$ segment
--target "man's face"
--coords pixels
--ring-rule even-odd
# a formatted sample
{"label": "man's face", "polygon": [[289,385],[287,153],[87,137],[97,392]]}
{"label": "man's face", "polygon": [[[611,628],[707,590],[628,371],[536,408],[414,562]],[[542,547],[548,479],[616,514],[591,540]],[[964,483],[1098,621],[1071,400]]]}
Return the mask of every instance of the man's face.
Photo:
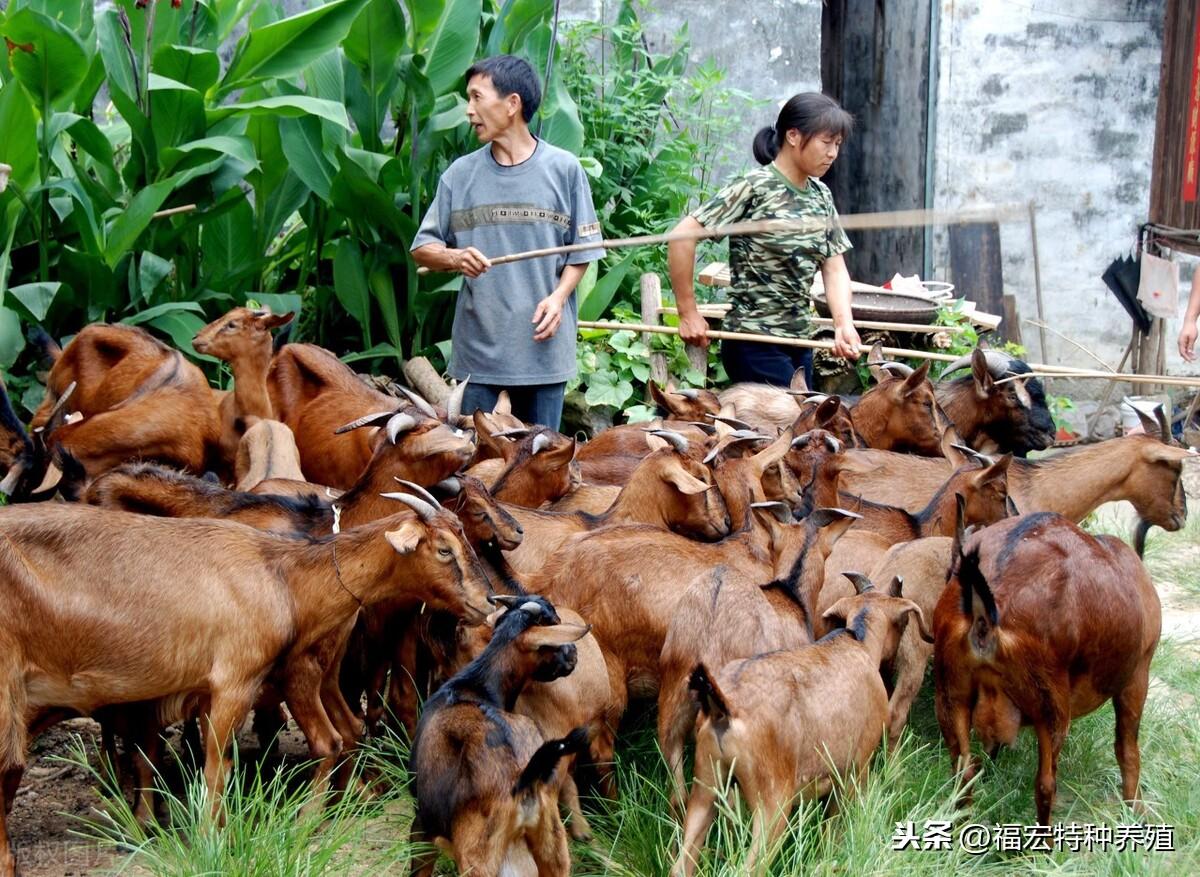
{"label": "man's face", "polygon": [[482,74],[476,74],[467,84],[467,113],[468,119],[481,143],[489,143],[511,126],[516,118],[520,118],[520,97],[514,93],[502,98],[497,92],[490,77]]}

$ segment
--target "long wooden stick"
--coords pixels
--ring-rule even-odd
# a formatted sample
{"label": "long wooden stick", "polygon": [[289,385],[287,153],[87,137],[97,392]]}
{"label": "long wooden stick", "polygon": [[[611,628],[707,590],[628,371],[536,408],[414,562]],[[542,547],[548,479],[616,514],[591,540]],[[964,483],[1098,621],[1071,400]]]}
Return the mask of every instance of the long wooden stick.
{"label": "long wooden stick", "polygon": [[[1059,377],[1073,379],[1092,378],[1126,382],[1162,383],[1171,386],[1200,387],[1200,377],[1113,373],[1038,363],[1027,363],[1032,371],[1028,374],[1016,375],[996,383],[1030,377]],[[710,339],[747,341],[830,351],[834,345],[832,341],[787,338],[763,334],[709,330],[707,334]],[[679,335],[678,327],[645,324],[602,321],[578,321],[578,328],[617,331],[644,332],[669,335]],[[957,360],[959,356],[928,351],[883,347],[881,352],[887,356],[946,362]]]}
{"label": "long wooden stick", "polygon": [[[695,240],[786,232],[813,232],[838,227],[849,230],[895,228],[980,222],[1020,218],[1026,210],[1019,206],[1005,205],[961,210],[929,210],[919,209],[843,215],[839,217],[805,217],[797,219],[757,220],[694,230],[607,240],[540,249],[488,258],[492,266],[547,256],[568,254],[601,248],[610,249],[654,245],[683,240]],[[428,268],[418,268],[418,274],[430,273]]]}

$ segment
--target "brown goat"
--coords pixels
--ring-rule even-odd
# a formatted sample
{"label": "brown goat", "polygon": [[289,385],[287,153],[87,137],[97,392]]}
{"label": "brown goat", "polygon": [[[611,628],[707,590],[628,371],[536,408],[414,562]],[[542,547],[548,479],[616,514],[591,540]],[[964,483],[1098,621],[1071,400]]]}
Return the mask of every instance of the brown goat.
{"label": "brown goat", "polygon": [[850,447],[862,447],[862,441],[855,432],[850,411],[839,396],[829,396],[821,394],[812,394],[799,403],[800,412],[791,425],[793,433],[797,435],[816,429],[826,430]]}
{"label": "brown goat", "polygon": [[341,425],[374,413],[396,411],[398,400],[369,387],[330,351],[311,344],[285,344],[274,357],[267,375],[267,386],[274,415],[292,430],[300,452],[301,464],[307,480],[345,490],[354,483],[373,455],[372,436],[365,430],[335,433]]}
{"label": "brown goat", "polygon": [[707,467],[672,447],[657,451],[642,460],[610,508],[601,515],[533,510],[510,504],[505,505],[525,533],[525,538],[517,549],[508,553],[507,560],[517,574],[536,572],[572,535],[618,524],[642,523],[673,530],[692,537],[712,541],[726,536],[730,531],[730,517]]}
{"label": "brown goat", "polygon": [[[505,599],[511,608],[496,620],[492,638],[480,655],[430,698],[416,732],[412,757],[415,779],[416,813],[412,830],[413,839],[430,840],[453,857],[460,873],[491,877],[514,873],[537,873],[546,877],[568,877],[571,866],[566,836],[558,811],[561,758],[584,749],[588,732],[581,727],[563,738],[546,743],[532,720],[514,711],[517,699],[530,680],[550,681],[573,672],[578,657],[574,643],[587,633],[587,626],[562,624],[553,606],[542,598],[523,596]],[[436,854],[415,858],[412,874],[432,876]]]}
{"label": "brown goat", "polygon": [[234,468],[237,490],[250,491],[265,481],[286,480],[300,482],[305,480],[301,467],[299,453],[294,436],[289,428],[279,421],[268,419],[248,419],[246,429],[237,446]]}
{"label": "brown goat", "polygon": [[273,355],[272,329],[284,326],[292,321],[294,314],[273,315],[268,308],[236,307],[207,325],[191,341],[197,353],[213,356],[229,364],[232,371],[234,384],[232,393],[226,393],[219,403],[221,430],[219,448],[227,469],[232,471],[241,439],[251,422],[248,418],[277,419],[267,389],[267,375]]}
{"label": "brown goat", "polygon": [[[486,616],[486,583],[454,517],[406,496],[419,513],[403,512],[357,530],[310,544],[263,533],[232,522],[154,518],[84,506],[39,504],[0,510],[0,566],[11,622],[0,635],[4,643],[0,724],[1,813],[7,814],[23,773],[29,731],[55,716],[90,712],[105,705],[196,693],[208,698],[205,777],[214,812],[219,812],[229,744],[269,671],[278,667],[291,711],[323,766],[318,772],[318,784],[340,752],[341,736],[321,705],[321,673],[311,649],[358,612],[359,605],[399,596],[480,619]],[[15,869],[5,822],[0,822],[0,873],[11,876]]]}
{"label": "brown goat", "polygon": [[219,418],[216,403],[204,374],[181,354],[135,326],[94,324],[84,327],[63,350],[48,374],[46,397],[31,421],[31,428],[45,427],[58,400],[73,382],[75,386],[69,406],[84,417],[57,427],[47,438],[48,446],[67,453],[81,464],[89,479],[129,459],[150,459],[199,473],[218,456]]}
{"label": "brown goat", "polygon": [[582,480],[588,485],[621,487],[627,483],[639,461],[662,445],[649,437],[652,430],[666,430],[682,435],[688,442],[688,453],[700,460],[706,453],[706,443],[711,427],[688,422],[672,420],[656,420],[648,423],[626,424],[611,427],[601,432],[580,447],[578,458]]}
{"label": "brown goat", "polygon": [[1039,763],[1034,787],[1039,823],[1049,825],[1054,801],[1059,755],[1072,719],[1085,715],[1112,699],[1116,718],[1116,750],[1124,799],[1137,808],[1140,767],[1138,732],[1149,683],[1150,664],[1161,632],[1161,607],[1150,577],[1132,549],[1113,536],[1091,536],[1062,516],[1042,512],[1008,520],[970,536],[962,547],[934,615],[936,712],[954,767],[965,783],[977,773],[980,765],[970,757],[970,732],[973,725],[987,748],[1013,744],[1022,724],[1033,725],[1038,739]]}
{"label": "brown goat", "polygon": [[[1000,381],[1030,371],[1026,364],[998,351],[976,350],[968,357],[964,357],[947,367],[935,389],[938,403],[954,425],[962,442],[978,451],[986,453],[1012,453],[1023,458],[1028,451],[1048,449],[1054,442],[1055,428],[1041,383],[1035,378]],[[969,364],[971,375],[947,381],[947,375]]]}
{"label": "brown goat", "polygon": [[825,576],[825,562],[835,543],[856,519],[839,510],[825,508],[815,511],[797,526],[804,529],[804,543],[786,576],[765,581],[719,567],[694,579],[678,602],[666,634],[660,659],[661,681],[658,698],[658,741],[674,782],[673,801],[682,813],[686,792],[683,769],[683,748],[697,715],[695,702],[688,693],[688,676],[699,662],[718,667],[740,658],[781,649],[791,649],[812,641],[812,611]]}
{"label": "brown goat", "polygon": [[[1181,479],[1183,461],[1197,456],[1186,449],[1169,446],[1153,435],[1132,435],[1063,451],[1036,461],[1014,459],[1008,471],[1008,491],[1020,512],[1052,511],[1078,522],[1102,503],[1129,499],[1143,519],[1170,531],[1181,529],[1187,518]],[[943,459],[922,458],[873,450],[854,450],[846,453],[862,463],[843,473],[841,489],[874,501],[898,506],[910,511],[921,510],[949,475],[952,465]]]}
{"label": "brown goat", "polygon": [[703,421],[705,414],[718,414],[721,408],[717,395],[707,389],[676,389],[669,381],[666,388],[660,388],[655,381],[651,380],[646,383],[650,402],[661,408],[667,418],[680,421]]}
{"label": "brown goat", "polygon": [[825,614],[843,620],[845,626],[812,645],[759,655],[710,670],[703,662],[692,672],[690,686],[697,696],[702,717],[698,731],[695,774],[685,820],[683,848],[672,874],[692,875],[701,846],[715,815],[717,798],[732,774],[753,813],[751,849],[744,867],[748,873],[763,873],[768,863],[767,854],[784,828],[796,800],[827,796],[834,788],[834,771],[864,780],[871,755],[879,745],[887,718],[887,695],[879,672],[881,663],[891,657],[911,614],[927,637],[922,611],[908,599],[877,591],[867,582],[858,595],[842,599]]}
{"label": "brown goat", "polygon": [[906,377],[883,376],[881,382],[864,394],[850,410],[854,431],[868,447],[931,456],[940,456],[942,433],[945,427],[937,407],[933,388],[928,380],[929,362],[925,363]]}

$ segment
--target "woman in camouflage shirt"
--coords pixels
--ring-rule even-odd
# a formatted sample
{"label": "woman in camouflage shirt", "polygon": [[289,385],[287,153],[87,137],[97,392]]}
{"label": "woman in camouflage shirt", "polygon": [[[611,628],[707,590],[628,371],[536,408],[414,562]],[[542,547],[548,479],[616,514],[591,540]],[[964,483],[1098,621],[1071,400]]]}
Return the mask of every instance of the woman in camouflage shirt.
{"label": "woman in camouflage shirt", "polygon": [[[810,291],[816,273],[820,269],[834,325],[834,354],[850,359],[858,358],[860,340],[851,317],[849,275],[842,254],[852,247],[838,222],[830,190],[818,179],[829,170],[852,126],[852,117],[831,98],[815,92],[794,95],[783,107],[775,125],[762,128],[755,137],[752,151],[761,166],[730,182],[709,201],[677,224],[675,232],[755,220],[833,217],[832,229],[734,237],[730,239],[731,309],[724,323],[729,330],[808,339],[816,333]],[[720,353],[730,379],[787,386],[795,369],[803,367],[812,387],[812,350],[781,345],[723,341]],[[680,334],[688,344],[707,346],[707,323],[697,310],[694,292],[695,240],[679,240],[669,244],[668,259],[671,282],[680,314]]]}

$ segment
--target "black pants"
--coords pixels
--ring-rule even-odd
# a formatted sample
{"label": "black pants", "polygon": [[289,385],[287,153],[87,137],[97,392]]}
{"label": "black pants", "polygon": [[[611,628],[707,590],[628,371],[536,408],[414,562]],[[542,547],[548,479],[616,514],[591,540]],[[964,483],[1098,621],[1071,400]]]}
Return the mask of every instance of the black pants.
{"label": "black pants", "polygon": [[779,345],[729,340],[721,342],[720,355],[729,378],[734,382],[754,382],[765,383],[784,388],[788,387],[793,373],[797,368],[803,368],[808,389],[813,389],[813,365],[811,349]]}

